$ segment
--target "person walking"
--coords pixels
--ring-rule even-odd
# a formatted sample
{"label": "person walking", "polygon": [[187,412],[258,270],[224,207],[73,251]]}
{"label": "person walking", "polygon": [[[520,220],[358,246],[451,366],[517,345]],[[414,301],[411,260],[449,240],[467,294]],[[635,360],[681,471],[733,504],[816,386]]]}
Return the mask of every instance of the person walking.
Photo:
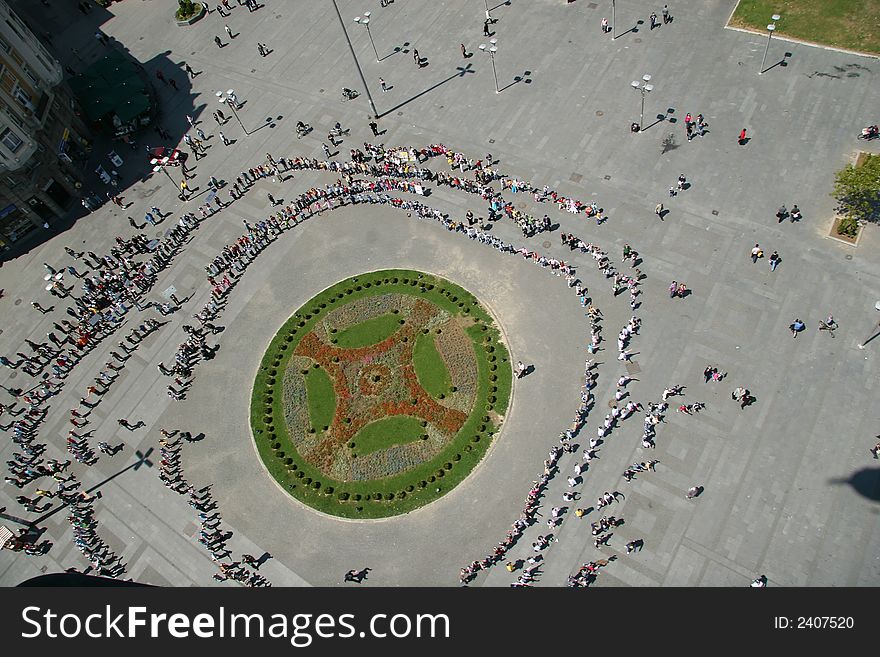
{"label": "person walking", "polygon": [[655,12],[650,13],[650,28],[651,32],[656,26],[658,26],[657,20],[657,16]]}
{"label": "person walking", "polygon": [[184,67],[185,71],[191,78],[195,78],[197,74],[196,73],[188,63],[184,63]]}
{"label": "person walking", "polygon": [[484,36],[488,37],[491,36],[490,25],[491,20],[488,17],[484,22],[484,27],[483,32]]}
{"label": "person walking", "polygon": [[380,86],[383,92],[387,92],[388,90],[387,85],[385,81],[382,77],[379,77],[379,80]]}
{"label": "person walking", "polygon": [[224,45],[220,38],[220,37],[215,35],[214,40],[214,41],[218,47],[219,48],[225,47],[224,46]]}
{"label": "person walking", "polygon": [[609,30],[609,26],[607,18],[603,17],[601,21],[601,29],[603,33],[607,33]]}
{"label": "person walking", "polygon": [[231,142],[230,141],[224,134],[222,131],[219,131],[219,135],[221,139],[225,146],[229,146]]}
{"label": "person walking", "polygon": [[418,50],[414,48],[413,51],[413,58],[416,65],[419,66],[421,65],[421,59]]}
{"label": "person walking", "polygon": [[763,252],[758,243],[756,243],[751,251],[751,258],[754,264],[759,258],[763,257]]}
{"label": "person walking", "polygon": [[521,361],[518,361],[517,366],[517,378],[522,378],[525,374],[527,368],[525,364]]}
{"label": "person walking", "polygon": [[777,251],[774,251],[771,255],[769,259],[769,264],[771,272],[775,271],[781,261],[781,259]]}
{"label": "person walking", "polygon": [[738,143],[739,145],[743,145],[745,144],[746,136],[746,132],[748,131],[744,127],[738,137]]}
{"label": "person walking", "polygon": [[663,215],[664,209],[663,203],[661,202],[656,205],[654,210],[656,215],[662,219]]}
{"label": "person walking", "polygon": [[670,14],[669,13],[668,6],[664,5],[662,9],[662,13],[663,21],[664,24],[671,22],[672,18]]}
{"label": "person walking", "polygon": [[792,337],[795,338],[797,337],[797,334],[805,329],[805,325],[798,317],[789,327],[792,333]]}
{"label": "person walking", "polygon": [[466,49],[465,44],[461,43],[460,46],[461,51],[463,59],[464,58],[468,58],[468,54]]}
{"label": "person walking", "polygon": [[230,39],[234,39],[235,37],[231,29],[228,25],[224,25],[224,28]]}
{"label": "person walking", "polygon": [[375,120],[373,120],[369,122],[369,126],[373,134],[373,136],[378,136],[379,134],[378,125]]}

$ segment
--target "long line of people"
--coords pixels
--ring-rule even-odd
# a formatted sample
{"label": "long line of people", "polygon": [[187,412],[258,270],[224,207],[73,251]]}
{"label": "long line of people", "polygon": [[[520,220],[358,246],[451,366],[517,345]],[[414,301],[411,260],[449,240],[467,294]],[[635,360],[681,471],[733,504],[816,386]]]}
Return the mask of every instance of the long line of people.
{"label": "long line of people", "polygon": [[[348,203],[384,203],[419,217],[440,221],[446,228],[502,251],[523,256],[559,275],[573,276],[575,270],[565,262],[508,244],[499,238],[450,219],[446,214],[425,204],[389,196],[390,191],[424,194],[431,191],[412,180],[429,181],[479,195],[492,204],[516,220],[524,220],[489,184],[504,177],[490,166],[494,160],[487,154],[486,163],[474,161],[437,143],[423,149],[390,149],[365,143],[363,152],[354,150],[351,162],[342,163],[305,158],[281,158],[242,173],[235,185],[251,187],[256,180],[270,175],[281,177],[284,171],[303,168],[342,172],[343,179],[322,189],[312,188],[298,197],[297,201],[253,228],[238,242],[238,253],[230,244],[221,263],[237,269],[213,289],[213,298],[195,317],[200,323],[178,352],[174,374],[191,374],[193,355],[209,358],[212,352],[204,343],[201,328],[215,329],[210,321],[222,310],[226,295],[233,286],[235,275],[282,231],[298,224],[302,219]],[[128,239],[117,237],[115,246],[103,257],[88,251],[89,260],[67,247],[67,254],[96,269],[91,277],[70,272],[82,281],[82,296],[78,297],[62,285],[63,298],[70,298],[74,305],[65,310],[77,323],[64,320],[54,328],[66,337],[61,341],[53,333],[46,336],[58,347],[70,341],[71,355],[50,348],[45,344],[34,347],[45,360],[54,359],[53,371],[62,382],[73,366],[102,339],[114,333],[126,313],[133,307],[143,311],[141,300],[154,287],[158,275],[183,248],[191,232],[201,223],[194,213],[187,213],[159,240],[150,240],[141,232]],[[121,341],[111,357],[95,380],[96,394],[105,392],[121,370],[132,347]],[[68,447],[77,459],[87,464],[95,458],[86,441],[86,435],[75,430],[86,424],[85,413],[70,418],[74,426],[68,437]],[[444,154],[452,169],[475,171],[475,180],[412,165]],[[545,187],[545,195],[554,199],[562,210],[572,201]],[[376,176],[378,181],[354,181],[352,177],[358,173]],[[523,180],[507,187],[515,192],[528,186]],[[180,398],[183,391],[169,386],[169,396]],[[198,209],[203,219],[214,212],[203,207]],[[577,204],[589,214],[593,205]],[[525,217],[529,232],[535,226]],[[19,425],[18,435],[23,435],[24,425]],[[210,264],[219,270],[217,258]],[[234,266],[227,256],[235,254]],[[34,377],[41,372],[33,368]],[[175,377],[180,387],[182,378]]]}

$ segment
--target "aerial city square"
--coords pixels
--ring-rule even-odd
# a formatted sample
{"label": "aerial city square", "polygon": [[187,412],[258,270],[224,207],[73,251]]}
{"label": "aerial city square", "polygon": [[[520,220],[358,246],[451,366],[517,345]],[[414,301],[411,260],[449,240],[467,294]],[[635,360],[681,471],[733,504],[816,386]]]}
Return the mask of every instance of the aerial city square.
{"label": "aerial city square", "polygon": [[85,575],[164,587],[835,587],[880,586],[880,232],[880,0],[837,12],[838,0],[594,0],[211,0],[0,0],[0,386],[0,424],[5,482],[0,490],[0,582],[8,588],[45,575]]}

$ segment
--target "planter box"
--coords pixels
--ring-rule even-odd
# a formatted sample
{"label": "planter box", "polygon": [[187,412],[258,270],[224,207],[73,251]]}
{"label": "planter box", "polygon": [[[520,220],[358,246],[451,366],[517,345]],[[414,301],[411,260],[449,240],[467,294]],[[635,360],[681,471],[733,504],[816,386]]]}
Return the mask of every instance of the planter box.
{"label": "planter box", "polygon": [[191,25],[201,19],[206,13],[205,9],[203,5],[199,4],[198,6],[198,10],[193,16],[188,19],[184,20],[176,20],[177,26],[187,26]]}
{"label": "planter box", "polygon": [[844,217],[837,215],[834,219],[829,230],[828,237],[845,243],[851,246],[857,246],[864,228],[864,225],[859,225],[858,233],[854,238],[847,235],[842,235],[837,233],[837,228]]}

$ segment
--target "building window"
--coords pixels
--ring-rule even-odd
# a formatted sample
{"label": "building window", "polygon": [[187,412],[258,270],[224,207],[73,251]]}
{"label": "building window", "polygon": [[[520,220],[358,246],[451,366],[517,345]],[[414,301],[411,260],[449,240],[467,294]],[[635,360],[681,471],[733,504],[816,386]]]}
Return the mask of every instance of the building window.
{"label": "building window", "polygon": [[16,99],[25,107],[33,111],[32,99],[30,95],[16,83],[16,85],[13,90],[13,94]]}
{"label": "building window", "polygon": [[23,144],[22,139],[14,132],[9,128],[5,128],[0,134],[0,142],[13,153],[17,152]]}
{"label": "building window", "polygon": [[4,39],[0,38],[0,47],[4,52],[8,53],[12,50],[10,46]]}
{"label": "building window", "polygon": [[24,122],[22,118],[15,112],[9,107],[6,107],[5,110],[6,115],[20,128],[24,129]]}
{"label": "building window", "polygon": [[5,22],[12,32],[17,36],[23,41],[25,40],[24,36],[20,33],[18,29],[8,20],[5,21]]}
{"label": "building window", "polygon": [[34,87],[38,88],[40,84],[39,78],[26,66],[24,66],[23,71],[26,77],[30,80]]}

